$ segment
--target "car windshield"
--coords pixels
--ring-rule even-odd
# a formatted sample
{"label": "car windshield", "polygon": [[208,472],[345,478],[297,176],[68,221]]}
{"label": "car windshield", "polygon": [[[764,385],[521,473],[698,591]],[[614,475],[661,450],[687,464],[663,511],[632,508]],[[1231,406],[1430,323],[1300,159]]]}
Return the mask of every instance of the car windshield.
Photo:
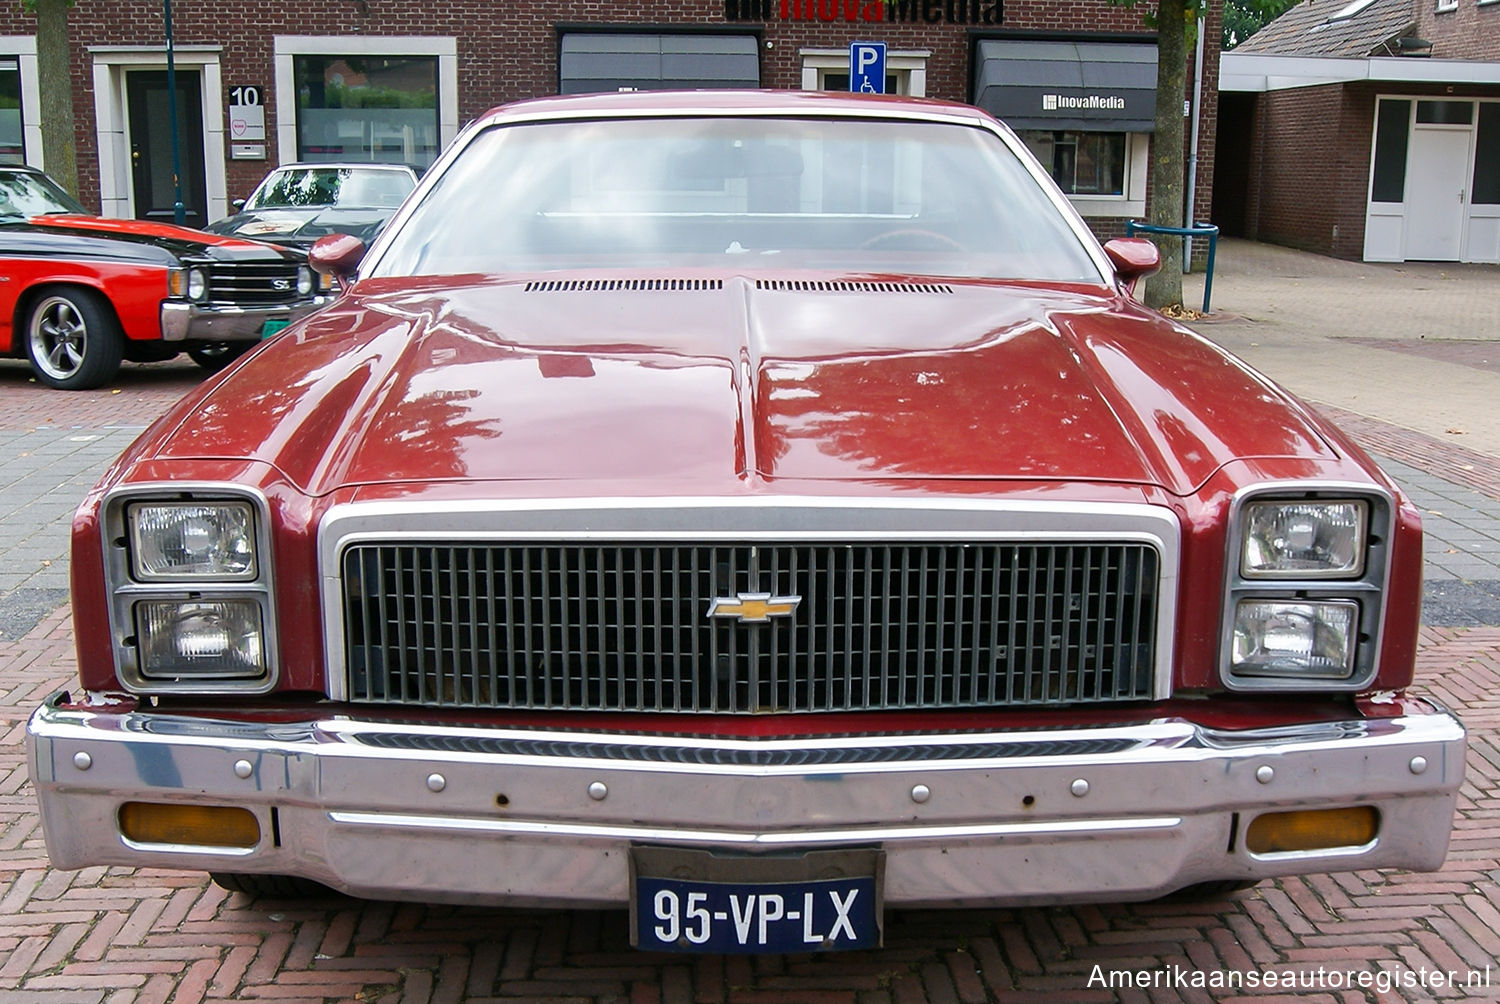
{"label": "car windshield", "polygon": [[246,203],[245,210],[253,210],[284,207],[396,208],[416,186],[412,176],[405,171],[351,167],[328,168],[315,167],[279,170],[271,174]]}
{"label": "car windshield", "polygon": [[49,180],[36,174],[21,172],[0,172],[0,218],[26,217],[53,214],[87,214],[82,206]]}
{"label": "car windshield", "polygon": [[498,126],[478,135],[448,167],[371,268],[372,276],[429,275],[588,268],[734,265],[737,269],[805,268],[1098,283],[1102,277],[1080,238],[1019,158],[994,133],[978,127],[903,120],[744,117],[631,119]]}

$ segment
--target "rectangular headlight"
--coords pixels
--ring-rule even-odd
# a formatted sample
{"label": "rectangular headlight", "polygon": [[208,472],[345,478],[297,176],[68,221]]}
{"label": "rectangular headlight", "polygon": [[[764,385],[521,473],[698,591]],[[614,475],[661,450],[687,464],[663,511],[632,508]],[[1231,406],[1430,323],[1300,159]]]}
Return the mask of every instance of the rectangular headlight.
{"label": "rectangular headlight", "polygon": [[1237,603],[1234,620],[1231,671],[1236,675],[1336,679],[1347,679],[1354,671],[1359,605],[1353,601],[1294,601],[1247,599]]}
{"label": "rectangular headlight", "polygon": [[132,504],[128,509],[133,575],[139,581],[153,581],[210,578],[233,581],[253,580],[257,575],[254,517],[248,502],[152,502]]}
{"label": "rectangular headlight", "polygon": [[1359,500],[1336,501],[1259,501],[1246,505],[1243,516],[1241,570],[1245,578],[1355,578],[1363,573],[1369,503]]}
{"label": "rectangular headlight", "polygon": [[226,599],[211,601],[143,600],[135,605],[140,674],[146,677],[180,679],[213,679],[259,677],[266,673],[266,657],[260,605],[255,600]]}

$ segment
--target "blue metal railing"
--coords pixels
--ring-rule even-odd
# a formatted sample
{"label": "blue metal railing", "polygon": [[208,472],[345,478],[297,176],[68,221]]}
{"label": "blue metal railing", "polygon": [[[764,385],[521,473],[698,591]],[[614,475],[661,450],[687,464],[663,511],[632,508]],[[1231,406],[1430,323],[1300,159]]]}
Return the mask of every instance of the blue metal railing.
{"label": "blue metal railing", "polygon": [[1129,219],[1126,223],[1126,236],[1133,236],[1140,233],[1182,236],[1184,239],[1184,273],[1190,272],[1191,238],[1196,235],[1203,235],[1208,237],[1208,251],[1205,272],[1205,282],[1202,312],[1206,314],[1210,312],[1210,304],[1217,239],[1220,229],[1215,225],[1200,222],[1193,227],[1168,227],[1142,223]]}

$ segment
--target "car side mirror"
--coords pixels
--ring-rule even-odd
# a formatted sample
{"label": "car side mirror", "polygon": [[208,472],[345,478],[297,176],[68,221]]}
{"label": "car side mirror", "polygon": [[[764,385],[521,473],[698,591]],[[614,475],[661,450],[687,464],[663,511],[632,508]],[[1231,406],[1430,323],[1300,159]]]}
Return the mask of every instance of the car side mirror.
{"label": "car side mirror", "polygon": [[1160,252],[1156,245],[1146,238],[1135,237],[1114,238],[1105,244],[1103,248],[1126,292],[1133,295],[1138,280],[1155,272],[1160,268]]}
{"label": "car side mirror", "polygon": [[366,244],[358,238],[347,234],[328,234],[318,239],[309,252],[309,263],[316,272],[333,276],[345,284],[352,280],[366,252]]}
{"label": "car side mirror", "polygon": [[231,207],[237,212],[243,209],[246,203],[245,199],[241,198],[232,200]]}

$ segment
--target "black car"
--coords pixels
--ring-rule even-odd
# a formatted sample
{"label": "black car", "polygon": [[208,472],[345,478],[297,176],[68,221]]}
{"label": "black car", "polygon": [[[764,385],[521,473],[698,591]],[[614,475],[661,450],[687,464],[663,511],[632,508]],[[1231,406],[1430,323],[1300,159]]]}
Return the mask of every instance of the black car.
{"label": "black car", "polygon": [[337,233],[354,235],[369,244],[416,185],[420,171],[403,164],[321,162],[284,165],[271,171],[246,201],[234,203],[240,212],[204,227],[208,232],[257,240],[306,249],[320,237]]}

